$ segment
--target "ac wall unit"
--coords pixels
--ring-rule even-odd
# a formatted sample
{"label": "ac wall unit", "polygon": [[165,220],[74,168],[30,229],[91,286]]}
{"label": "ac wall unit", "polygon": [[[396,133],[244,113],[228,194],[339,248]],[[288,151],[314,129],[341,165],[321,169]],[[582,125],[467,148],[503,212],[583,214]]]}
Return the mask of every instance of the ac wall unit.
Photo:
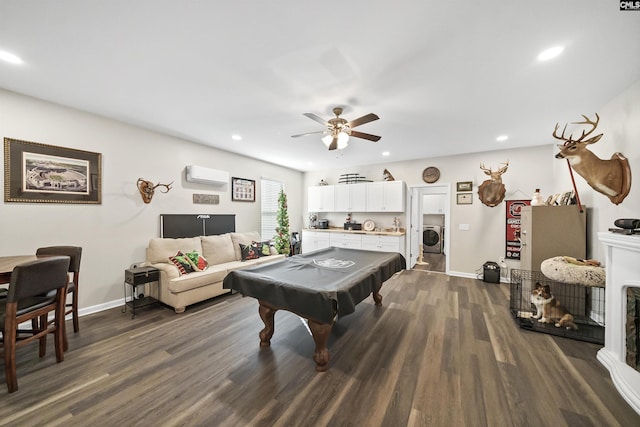
{"label": "ac wall unit", "polygon": [[221,185],[228,184],[229,180],[229,172],[193,165],[186,166],[186,180],[189,182],[193,182],[211,185]]}

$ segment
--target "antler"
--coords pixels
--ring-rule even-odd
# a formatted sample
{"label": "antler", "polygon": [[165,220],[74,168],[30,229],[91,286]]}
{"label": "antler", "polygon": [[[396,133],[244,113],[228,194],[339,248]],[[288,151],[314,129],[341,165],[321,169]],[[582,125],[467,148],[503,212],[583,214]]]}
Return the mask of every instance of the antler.
{"label": "antler", "polygon": [[557,132],[559,125],[557,122],[553,134],[553,138],[559,139],[565,141],[564,145],[571,143],[580,143],[585,145],[594,143],[598,141],[604,134],[600,134],[595,136],[585,141],[584,139],[596,130],[599,122],[599,116],[596,112],[596,120],[595,122],[589,119],[586,115],[581,115],[586,121],[578,122],[573,122],[573,124],[584,124],[593,126],[588,132],[585,130],[582,131],[582,135],[576,140],[572,140],[572,133],[568,138],[568,139],[564,137],[564,135],[567,125],[564,126],[561,137],[557,137]]}
{"label": "antler", "polygon": [[492,172],[491,168],[486,168],[482,162],[480,165],[480,169],[484,171],[486,173],[484,174],[491,175],[492,173]]}
{"label": "antler", "polygon": [[508,168],[509,162],[508,160],[506,163],[501,163],[505,165],[499,169],[496,173],[499,176],[505,173]]}
{"label": "antler", "polygon": [[508,161],[505,163],[500,163],[504,165],[505,166],[500,167],[497,171],[493,172],[491,168],[486,168],[482,162],[480,165],[480,169],[484,171],[485,174],[490,176],[492,181],[498,181],[500,180],[500,176],[506,172],[508,168],[509,163]]}
{"label": "antler", "polygon": [[162,191],[162,189],[160,190],[162,193],[166,193],[172,188],[171,185],[173,184],[173,180],[171,183],[167,184],[163,184],[159,183],[152,188],[154,189],[160,186],[167,188],[166,189],[166,191]]}

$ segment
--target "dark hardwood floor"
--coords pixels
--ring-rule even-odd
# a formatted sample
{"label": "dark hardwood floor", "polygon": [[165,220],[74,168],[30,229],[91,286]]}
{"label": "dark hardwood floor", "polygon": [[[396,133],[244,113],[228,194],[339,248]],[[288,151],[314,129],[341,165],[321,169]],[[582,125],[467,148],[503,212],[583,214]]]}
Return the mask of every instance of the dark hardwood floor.
{"label": "dark hardwood floor", "polygon": [[312,357],[313,340],[297,316],[281,311],[276,314],[276,329],[270,348],[259,349],[257,334],[262,327],[256,300],[238,295],[227,296],[188,308],[182,316],[163,306],[141,310],[133,320],[117,308],[81,318],[81,333],[70,334],[69,349],[62,364],[56,364],[50,339],[46,358],[37,359],[37,345],[21,349],[18,356],[19,391],[9,395],[0,373],[0,425],[27,426],[469,426],[639,426],[640,418],[617,393],[606,371],[595,358],[598,345],[518,329],[508,310],[508,286],[410,269],[387,281],[382,289],[383,307],[375,307],[370,297],[357,306],[356,312],[339,320],[330,337],[331,366],[327,373],[315,373]]}

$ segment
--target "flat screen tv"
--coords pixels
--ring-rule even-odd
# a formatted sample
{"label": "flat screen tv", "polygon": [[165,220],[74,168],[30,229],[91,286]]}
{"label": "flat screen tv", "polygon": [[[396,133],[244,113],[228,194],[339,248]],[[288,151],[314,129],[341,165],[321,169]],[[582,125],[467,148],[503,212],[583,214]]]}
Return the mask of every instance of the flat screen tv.
{"label": "flat screen tv", "polygon": [[235,231],[235,214],[162,214],[160,217],[160,237],[167,238],[183,238],[212,235],[217,235]]}

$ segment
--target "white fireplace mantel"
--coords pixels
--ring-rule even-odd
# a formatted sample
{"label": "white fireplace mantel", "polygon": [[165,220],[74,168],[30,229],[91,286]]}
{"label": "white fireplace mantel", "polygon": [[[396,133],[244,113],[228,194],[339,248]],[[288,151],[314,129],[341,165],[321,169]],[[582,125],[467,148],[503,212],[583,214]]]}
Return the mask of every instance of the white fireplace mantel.
{"label": "white fireplace mantel", "polygon": [[607,232],[598,232],[599,241],[606,247],[605,331],[605,346],[597,353],[597,359],[609,370],[613,383],[620,394],[635,411],[640,414],[640,373],[626,364],[626,330],[625,326],[627,310],[626,287],[640,287],[640,235],[625,235]]}

